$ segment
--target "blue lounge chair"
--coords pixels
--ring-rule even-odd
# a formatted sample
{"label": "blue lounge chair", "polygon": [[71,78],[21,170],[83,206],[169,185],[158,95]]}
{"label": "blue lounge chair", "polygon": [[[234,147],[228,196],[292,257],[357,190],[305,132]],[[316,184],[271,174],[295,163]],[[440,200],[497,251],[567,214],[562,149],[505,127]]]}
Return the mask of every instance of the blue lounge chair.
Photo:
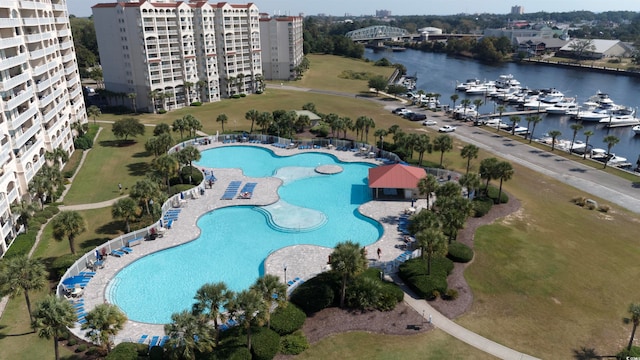
{"label": "blue lounge chair", "polygon": [[168,341],[170,337],[168,335],[164,335],[166,336],[163,336],[158,344],[158,346],[164,346],[164,344]]}
{"label": "blue lounge chair", "polygon": [[112,250],[110,254],[113,256],[120,257],[124,256],[125,254],[124,252],[117,250]]}
{"label": "blue lounge chair", "polygon": [[77,322],[82,325],[83,324],[85,324],[87,322],[85,318],[82,318],[77,321]]}
{"label": "blue lounge chair", "polygon": [[153,336],[150,341],[149,344],[149,346],[150,348],[156,346],[158,344],[160,337],[158,336]]}
{"label": "blue lounge chair", "polygon": [[169,229],[171,229],[173,224],[173,221],[175,220],[172,219],[168,221],[167,224],[166,228]]}
{"label": "blue lounge chair", "polygon": [[123,248],[122,246],[119,250],[128,254],[129,254],[133,252],[133,249],[129,247],[125,246]]}
{"label": "blue lounge chair", "polygon": [[95,276],[96,273],[94,272],[80,272],[79,275],[84,277],[86,278],[90,278],[94,276]]}
{"label": "blue lounge chair", "polygon": [[148,336],[147,334],[143,334],[140,338],[137,343],[139,344],[143,344],[147,340]]}

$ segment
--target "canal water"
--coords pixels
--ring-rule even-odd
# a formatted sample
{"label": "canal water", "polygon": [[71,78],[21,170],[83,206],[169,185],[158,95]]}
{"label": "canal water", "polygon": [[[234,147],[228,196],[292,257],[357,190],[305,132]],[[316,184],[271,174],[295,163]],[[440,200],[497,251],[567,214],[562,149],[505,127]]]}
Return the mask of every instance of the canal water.
{"label": "canal water", "polygon": [[[533,64],[506,63],[497,65],[487,65],[474,60],[450,57],[444,54],[428,53],[409,49],[403,52],[377,52],[367,49],[364,57],[374,61],[385,57],[393,63],[400,63],[406,66],[408,75],[417,75],[417,89],[441,94],[440,100],[442,104],[452,105],[450,95],[457,93],[460,97],[457,104],[465,97],[474,99],[479,97],[466,96],[464,92],[455,92],[456,81],[462,82],[473,77],[481,80],[496,80],[501,74],[512,74],[523,86],[532,89],[555,88],[562,92],[568,97],[576,97],[580,104],[599,91],[607,93],[616,104],[636,108],[640,107],[640,78],[611,74]],[[607,129],[601,124],[590,122],[583,122],[584,128],[578,132],[576,139],[585,141],[584,131],[591,130],[595,133],[589,140],[593,147],[607,149],[602,139],[607,135],[616,135],[621,141],[613,147],[612,152],[619,156],[625,157],[634,166],[640,155],[640,135],[635,135],[630,127]],[[571,140],[573,134],[570,125],[576,122],[567,116],[543,115],[543,121],[536,126],[534,137],[542,137],[543,134],[553,130],[558,130],[563,134],[558,138]],[[491,99],[487,99],[487,103],[480,108],[481,113],[493,112],[495,104]],[[527,126],[524,120],[521,126]],[[502,120],[508,123],[508,118]]]}

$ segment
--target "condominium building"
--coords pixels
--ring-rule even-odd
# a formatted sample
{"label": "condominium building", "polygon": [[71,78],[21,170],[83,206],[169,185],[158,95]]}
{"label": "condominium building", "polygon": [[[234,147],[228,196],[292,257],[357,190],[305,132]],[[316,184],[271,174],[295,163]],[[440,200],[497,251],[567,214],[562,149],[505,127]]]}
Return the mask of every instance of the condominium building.
{"label": "condominium building", "polygon": [[520,15],[524,14],[524,8],[525,7],[518,5],[511,7],[511,15]]}
{"label": "condominium building", "polygon": [[66,4],[66,0],[0,0],[0,240],[0,257],[4,254],[15,238],[17,231],[10,208],[11,204],[18,202],[28,194],[28,185],[36,173],[45,163],[45,152],[60,148],[70,154],[74,150],[71,124],[77,122],[86,123],[86,113]]}
{"label": "condominium building", "polygon": [[271,17],[267,14],[261,14],[260,23],[263,75],[266,80],[289,80],[294,79],[298,76],[299,68],[304,56],[303,49],[303,18],[300,16],[277,16]]}
{"label": "condominium building", "polygon": [[112,92],[128,94],[134,93],[136,108],[154,112],[158,109],[169,110],[186,106],[195,101],[210,102],[239,93],[254,91],[254,83],[261,73],[259,19],[258,9],[254,4],[234,5],[226,3],[211,4],[204,1],[194,1],[158,0],[154,2],[129,0],[123,2],[98,4],[92,7],[105,87]]}

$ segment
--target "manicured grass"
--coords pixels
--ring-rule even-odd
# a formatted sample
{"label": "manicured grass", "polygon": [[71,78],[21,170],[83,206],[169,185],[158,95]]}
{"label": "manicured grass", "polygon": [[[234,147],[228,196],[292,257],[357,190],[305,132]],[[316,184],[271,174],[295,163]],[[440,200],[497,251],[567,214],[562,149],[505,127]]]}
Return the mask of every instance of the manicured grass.
{"label": "manicured grass", "polygon": [[[465,274],[474,291],[474,304],[472,310],[458,320],[460,324],[489,338],[541,358],[572,358],[573,352],[583,346],[595,348],[600,355],[615,354],[628,340],[631,328],[621,324],[630,303],[639,301],[640,293],[636,280],[640,274],[640,268],[634,265],[640,261],[640,240],[637,236],[638,216],[614,206],[614,211],[607,214],[581,208],[570,202],[572,197],[578,195],[593,197],[527,169],[516,165],[516,176],[504,187],[522,203],[522,209],[518,214],[479,229],[475,237],[476,258]],[[596,199],[600,204],[607,203],[604,199]]]}
{"label": "manicured grass", "polygon": [[64,199],[64,204],[69,205],[99,202],[112,199],[120,195],[117,185],[119,183],[123,184],[123,189],[131,186],[138,180],[143,178],[148,170],[149,163],[152,158],[144,149],[144,145],[147,139],[152,136],[153,128],[147,127],[144,136],[137,137],[133,143],[121,145],[113,135],[111,131],[111,126],[107,125],[98,136],[98,140],[94,143],[94,147],[88,154],[84,164],[78,173],[76,178]]}
{"label": "manicured grass", "polygon": [[387,359],[391,360],[400,359],[408,360],[417,359],[494,359],[494,357],[482,352],[471,346],[461,342],[438,329],[425,333],[412,336],[397,336],[376,334],[361,332],[352,332],[331,336],[322,340],[300,355],[295,359],[381,359]]}

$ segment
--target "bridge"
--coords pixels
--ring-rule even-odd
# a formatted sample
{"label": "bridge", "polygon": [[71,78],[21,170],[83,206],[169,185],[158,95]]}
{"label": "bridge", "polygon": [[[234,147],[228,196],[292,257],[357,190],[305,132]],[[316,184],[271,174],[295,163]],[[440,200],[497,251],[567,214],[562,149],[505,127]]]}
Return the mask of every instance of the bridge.
{"label": "bridge", "polygon": [[406,30],[401,28],[386,26],[372,26],[364,28],[351,31],[344,35],[354,41],[360,42],[364,42],[376,40],[399,40],[402,38],[410,37],[412,35]]}

